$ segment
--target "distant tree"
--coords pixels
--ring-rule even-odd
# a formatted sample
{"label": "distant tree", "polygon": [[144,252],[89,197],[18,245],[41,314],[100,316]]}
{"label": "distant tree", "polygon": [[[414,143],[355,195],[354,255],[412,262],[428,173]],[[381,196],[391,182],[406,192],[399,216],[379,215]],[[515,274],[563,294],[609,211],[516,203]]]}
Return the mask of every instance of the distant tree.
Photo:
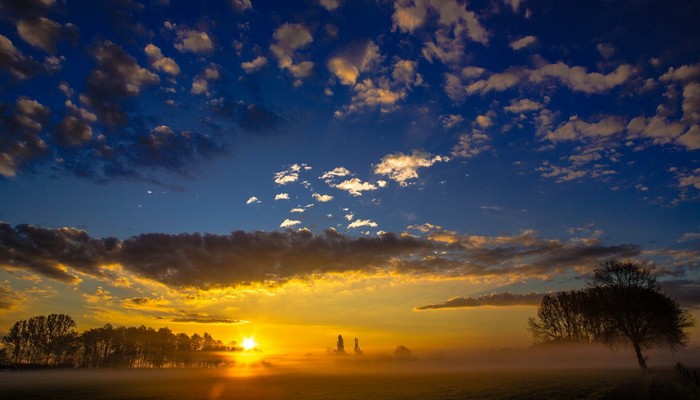
{"label": "distant tree", "polygon": [[404,345],[400,345],[398,346],[397,346],[394,352],[394,355],[403,357],[404,356],[409,356],[411,355],[411,351],[405,346]]}
{"label": "distant tree", "polygon": [[355,355],[363,355],[363,353],[359,345],[359,340],[360,339],[356,338],[354,340],[354,351]]}
{"label": "distant tree", "polygon": [[339,334],[338,337],[337,342],[336,353],[339,354],[345,354],[344,345],[344,341],[342,335]]}
{"label": "distant tree", "polygon": [[563,342],[601,342],[613,349],[620,345],[630,344],[633,348],[641,370],[648,367],[641,351],[654,346],[668,346],[673,350],[686,345],[687,337],[685,330],[693,325],[693,321],[689,313],[681,309],[677,302],[661,292],[659,284],[649,271],[634,263],[623,261],[612,260],[599,264],[585,290],[562,292],[545,296],[538,310],[537,319],[531,318],[528,323],[536,341],[540,343]]}

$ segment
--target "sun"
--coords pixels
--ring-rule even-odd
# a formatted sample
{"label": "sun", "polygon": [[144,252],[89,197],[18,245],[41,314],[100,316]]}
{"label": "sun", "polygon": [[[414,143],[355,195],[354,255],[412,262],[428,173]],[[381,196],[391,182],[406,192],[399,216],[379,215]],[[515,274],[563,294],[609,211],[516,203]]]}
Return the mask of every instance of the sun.
{"label": "sun", "polygon": [[248,337],[243,339],[242,346],[244,350],[250,350],[256,348],[258,344],[257,343],[254,339],[253,337]]}

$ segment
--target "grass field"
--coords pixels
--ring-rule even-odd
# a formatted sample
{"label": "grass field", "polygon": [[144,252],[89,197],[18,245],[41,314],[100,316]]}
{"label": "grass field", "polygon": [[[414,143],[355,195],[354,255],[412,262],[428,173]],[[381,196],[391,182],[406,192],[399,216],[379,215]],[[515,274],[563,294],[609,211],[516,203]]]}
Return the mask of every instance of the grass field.
{"label": "grass field", "polygon": [[419,373],[413,371],[364,373],[355,370],[347,373],[336,373],[256,370],[252,371],[237,371],[230,369],[192,370],[119,370],[12,371],[0,373],[0,399],[151,399],[301,399],[305,400],[322,399],[594,399],[700,399],[700,390],[686,381],[674,370],[656,370],[645,373],[632,369],[503,370]]}

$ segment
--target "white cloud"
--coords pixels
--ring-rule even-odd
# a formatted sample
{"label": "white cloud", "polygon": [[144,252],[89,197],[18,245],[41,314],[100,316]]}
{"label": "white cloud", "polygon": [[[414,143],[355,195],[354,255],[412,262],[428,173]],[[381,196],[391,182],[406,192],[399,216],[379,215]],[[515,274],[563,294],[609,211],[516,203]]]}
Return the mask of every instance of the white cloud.
{"label": "white cloud", "polygon": [[537,43],[537,38],[534,36],[530,35],[513,41],[508,45],[514,50],[520,50],[527,47],[531,46],[536,43]]}
{"label": "white cloud", "polygon": [[331,201],[335,198],[333,196],[329,195],[323,195],[316,193],[315,192],[312,196],[315,200],[322,203]]}
{"label": "white cloud", "polygon": [[307,46],[313,42],[313,38],[307,28],[299,24],[286,23],[277,28],[273,35],[275,42],[270,46],[270,50],[277,59],[279,68],[288,70],[294,78],[300,79],[306,77],[310,74],[314,64],[310,61],[302,61],[295,63],[294,59],[296,55],[296,51]]}
{"label": "white cloud", "polygon": [[371,220],[364,220],[358,219],[348,224],[348,229],[351,229],[363,227],[377,227],[378,225],[377,223]]}
{"label": "white cloud", "polygon": [[183,53],[186,52],[190,52],[198,54],[207,53],[213,49],[213,43],[207,33],[195,30],[184,29],[178,31],[176,40],[174,46],[177,50]]}
{"label": "white cloud", "polygon": [[280,185],[284,185],[290,183],[296,182],[299,178],[299,172],[302,168],[306,169],[306,165],[293,164],[291,167],[286,170],[278,172],[274,174],[274,182]]}
{"label": "white cloud", "polygon": [[437,14],[440,25],[453,31],[455,36],[466,33],[467,37],[473,41],[483,44],[488,44],[488,33],[479,21],[475,13],[466,9],[466,5],[454,0],[397,0],[394,4],[394,13],[392,16],[394,29],[398,29],[407,32],[412,32],[425,24],[429,15],[429,12]]}
{"label": "white cloud", "polygon": [[363,191],[372,191],[377,189],[377,186],[368,182],[364,182],[357,178],[351,178],[353,179],[346,180],[340,183],[332,186],[338,189],[346,191],[353,196],[361,196]]}
{"label": "white cloud", "polygon": [[346,214],[344,217],[346,220],[351,221],[354,219],[354,214]]}
{"label": "white cloud", "polygon": [[280,193],[275,196],[275,200],[289,200],[289,198],[290,198],[288,193]]}
{"label": "white cloud", "polygon": [[280,228],[285,228],[295,226],[301,224],[301,221],[297,220],[286,219],[280,224]]}
{"label": "white cloud", "polygon": [[257,197],[253,196],[251,196],[246,202],[247,205],[261,203],[261,202]]}
{"label": "white cloud", "polygon": [[665,82],[674,81],[685,82],[694,81],[700,78],[700,63],[695,65],[684,65],[680,67],[676,68],[670,67],[667,72],[660,77],[659,80]]}
{"label": "white cloud", "polygon": [[325,172],[319,179],[330,180],[336,177],[342,177],[352,175],[352,173],[347,169],[343,167],[337,167],[333,169],[333,170]]}
{"label": "white cloud", "polygon": [[298,207],[291,209],[290,212],[295,213],[304,213],[305,211],[305,209],[303,208]]}
{"label": "white cloud", "polygon": [[267,58],[263,56],[258,56],[253,60],[249,62],[245,62],[241,63],[241,67],[245,72],[249,74],[258,70],[264,67],[267,63]]}
{"label": "white cloud", "polygon": [[391,179],[397,182],[401,186],[406,186],[410,184],[409,180],[418,178],[417,170],[420,168],[427,168],[438,162],[444,162],[449,161],[449,157],[441,156],[432,156],[425,152],[415,149],[411,155],[400,153],[392,154],[384,156],[379,164],[375,166],[374,173],[381,175],[386,175]]}

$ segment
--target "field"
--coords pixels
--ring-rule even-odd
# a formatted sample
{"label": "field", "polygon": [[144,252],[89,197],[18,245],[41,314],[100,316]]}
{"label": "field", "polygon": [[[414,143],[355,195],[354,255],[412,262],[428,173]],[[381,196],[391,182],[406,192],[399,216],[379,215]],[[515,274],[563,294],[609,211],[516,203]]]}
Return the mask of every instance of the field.
{"label": "field", "polygon": [[270,371],[263,367],[255,369],[163,370],[74,370],[50,371],[0,371],[0,399],[148,399],[152,400],[165,399],[371,399],[554,399],[700,399],[700,390],[687,382],[674,370],[656,370],[644,373],[634,369],[595,369],[477,370],[454,372],[385,371],[366,373],[352,369],[345,373],[314,371]]}

